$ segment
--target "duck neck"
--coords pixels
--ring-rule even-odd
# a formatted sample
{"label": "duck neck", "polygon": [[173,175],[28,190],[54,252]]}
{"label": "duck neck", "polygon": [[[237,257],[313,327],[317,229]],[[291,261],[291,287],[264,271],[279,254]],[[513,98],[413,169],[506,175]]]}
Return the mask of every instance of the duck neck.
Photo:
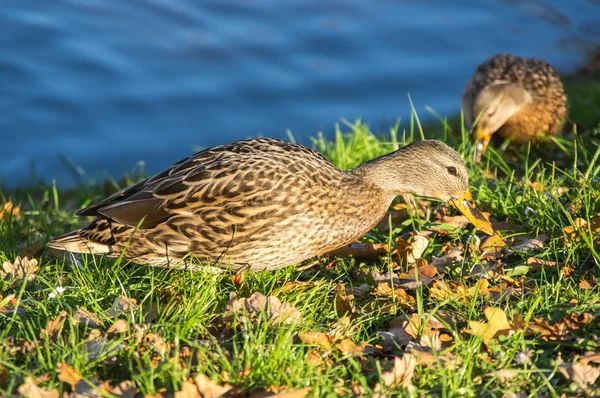
{"label": "duck neck", "polygon": [[414,187],[419,185],[412,181],[410,176],[415,174],[417,166],[412,162],[404,151],[400,150],[364,163],[349,171],[351,173],[361,179],[364,183],[374,185],[382,190],[393,199],[396,196],[405,193],[419,194]]}

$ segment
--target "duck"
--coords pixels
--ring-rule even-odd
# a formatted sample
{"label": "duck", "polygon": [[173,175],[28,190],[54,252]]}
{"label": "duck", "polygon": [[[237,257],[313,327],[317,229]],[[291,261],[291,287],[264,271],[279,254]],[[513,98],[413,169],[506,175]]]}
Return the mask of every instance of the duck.
{"label": "duck", "polygon": [[157,174],[123,189],[104,199],[79,211],[77,215],[94,217],[87,226],[58,237],[47,244],[50,248],[78,253],[88,253],[115,258],[122,256],[126,260],[137,264],[195,270],[207,268],[234,272],[276,270],[324,254],[353,242],[372,229],[385,215],[394,198],[404,193],[434,198],[451,203],[478,228],[489,235],[493,233],[490,221],[476,208],[468,187],[468,171],[460,155],[446,144],[435,140],[424,140],[407,145],[395,151],[362,164],[352,170],[340,170],[318,153],[304,146],[270,138],[258,138],[239,141],[202,150]]}
{"label": "duck", "polygon": [[464,114],[466,127],[470,130],[474,128],[472,137],[475,144],[475,161],[479,162],[488,145],[493,134],[517,143],[538,142],[557,134],[562,130],[568,115],[567,98],[558,72],[548,63],[542,60],[533,58],[522,58],[509,54],[497,54],[479,65],[464,91],[462,97],[462,107]]}

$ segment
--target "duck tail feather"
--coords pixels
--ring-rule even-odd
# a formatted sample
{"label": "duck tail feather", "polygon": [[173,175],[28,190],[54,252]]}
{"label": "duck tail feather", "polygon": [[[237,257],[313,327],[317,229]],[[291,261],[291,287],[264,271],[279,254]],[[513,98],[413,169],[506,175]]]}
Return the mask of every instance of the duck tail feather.
{"label": "duck tail feather", "polygon": [[63,250],[75,253],[106,254],[111,252],[110,245],[89,240],[83,230],[76,230],[52,240],[47,243],[47,247],[59,250]]}

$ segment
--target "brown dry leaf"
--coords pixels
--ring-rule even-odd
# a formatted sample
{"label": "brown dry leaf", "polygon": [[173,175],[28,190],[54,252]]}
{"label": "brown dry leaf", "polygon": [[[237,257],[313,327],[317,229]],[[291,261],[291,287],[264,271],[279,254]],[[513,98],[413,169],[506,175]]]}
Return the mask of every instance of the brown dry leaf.
{"label": "brown dry leaf", "polygon": [[168,347],[167,343],[163,340],[161,336],[155,333],[151,332],[144,336],[142,341],[151,348],[153,352],[159,355],[164,357]]}
{"label": "brown dry leaf", "polygon": [[[443,366],[452,369],[458,367],[459,363],[458,359],[451,352],[442,352],[442,341],[439,331],[433,331],[430,335],[421,337],[419,343],[414,342],[410,342],[407,346],[405,350],[414,356],[420,365],[429,367],[434,365]],[[449,336],[444,334],[444,339],[447,340]],[[450,341],[446,341],[447,345],[452,341],[450,337]]]}
{"label": "brown dry leaf", "polygon": [[589,290],[593,289],[593,288],[592,284],[588,281],[582,278],[578,286],[581,289],[585,290]]}
{"label": "brown dry leaf", "polygon": [[129,330],[129,326],[128,322],[124,319],[117,319],[119,320],[115,321],[107,331],[107,334],[113,334],[124,333],[128,331]]}
{"label": "brown dry leaf", "polygon": [[511,254],[515,251],[525,252],[528,253],[541,250],[545,247],[544,242],[548,241],[548,236],[544,235],[541,235],[536,238],[532,238],[518,244],[511,245],[510,250],[507,250],[507,254]]}
{"label": "brown dry leaf", "polygon": [[21,315],[25,313],[24,308],[20,305],[20,301],[15,297],[15,294],[10,294],[3,298],[0,294],[0,314],[10,314],[16,311],[17,315]]}
{"label": "brown dry leaf", "polygon": [[79,307],[74,316],[73,317],[74,321],[82,323],[86,325],[94,327],[99,326],[102,322],[97,316],[88,310],[84,307]]}
{"label": "brown dry leaf", "polygon": [[470,223],[468,219],[463,215],[451,216],[444,215],[438,220],[429,228],[437,233],[442,235],[446,235],[454,232],[457,230],[462,230],[466,228]]}
{"label": "brown dry leaf", "polygon": [[119,296],[114,299],[111,309],[107,313],[108,317],[113,317],[117,316],[121,314],[130,314],[138,309],[137,300],[134,298],[130,298],[123,296]]}
{"label": "brown dry leaf", "polygon": [[447,267],[456,265],[461,264],[464,260],[463,254],[464,250],[458,247],[456,247],[440,257],[433,256],[431,261],[430,266],[436,267],[438,270],[442,271]]}
{"label": "brown dry leaf", "polygon": [[411,341],[413,337],[407,333],[405,329],[401,327],[397,326],[387,331],[383,332],[378,332],[378,336],[383,339],[382,348],[384,352],[390,352],[395,350],[407,344]]}
{"label": "brown dry leaf", "polygon": [[[406,333],[416,339],[423,335],[429,335],[434,330],[444,329],[446,327],[437,318],[426,313],[424,313],[423,320],[417,313],[413,313],[406,320],[406,317],[402,317],[398,318],[392,322],[392,326],[398,326],[398,322],[400,322],[400,326],[404,329]],[[424,323],[425,319],[427,323]]]}
{"label": "brown dry leaf", "polygon": [[466,303],[472,298],[476,296],[490,296],[491,294],[488,289],[489,283],[487,279],[480,279],[474,286],[468,288],[462,284],[454,282],[446,282],[442,280],[435,281],[430,287],[430,297],[443,301],[448,299],[455,298],[460,302]]}
{"label": "brown dry leaf", "polygon": [[84,344],[85,351],[88,356],[88,360],[92,360],[98,358],[102,354],[109,357],[111,356],[115,356],[124,348],[123,344],[119,343],[115,344],[107,339],[103,336],[101,331],[97,329],[92,329],[88,335],[87,340]]}
{"label": "brown dry leaf", "polygon": [[587,323],[591,322],[594,318],[593,314],[586,313],[574,312],[554,323],[550,324],[542,318],[534,317],[528,326],[528,330],[534,333],[539,333],[544,340],[567,340],[574,339],[572,332],[582,330]]}
{"label": "brown dry leaf", "polygon": [[227,384],[223,385],[217,384],[204,374],[199,373],[194,376],[194,379],[189,379],[182,384],[182,389],[174,394],[174,398],[218,398],[222,396],[232,389],[233,387]]}
{"label": "brown dry leaf", "polygon": [[48,391],[43,389],[39,387],[32,377],[27,376],[23,384],[18,387],[18,391],[23,397],[30,398],[59,398],[59,392],[55,389]]}
{"label": "brown dry leaf", "polygon": [[416,303],[415,298],[410,295],[403,289],[397,287],[393,290],[388,282],[377,284],[373,292],[373,294],[381,298],[385,298],[392,299],[396,303],[406,308],[414,308]]}
{"label": "brown dry leaf", "polygon": [[587,352],[582,356],[578,358],[578,361],[584,364],[588,364],[590,362],[598,364],[600,364],[600,352],[596,352],[590,351],[592,352]]}
{"label": "brown dry leaf", "polygon": [[270,395],[269,398],[303,398],[307,396],[312,390],[311,386],[305,388],[281,392],[274,395]]}
{"label": "brown dry leaf", "polygon": [[64,323],[65,319],[67,319],[68,315],[66,311],[61,311],[57,317],[53,320],[48,321],[46,328],[42,329],[40,332],[40,338],[45,337],[54,342],[60,337]]}
{"label": "brown dry leaf", "polygon": [[[413,355],[409,354],[405,354],[401,357],[395,357],[393,368],[389,371],[383,373],[381,377],[383,385],[387,387],[401,386],[408,387],[412,385],[412,379],[417,361]],[[381,383],[377,383],[374,389],[375,393],[381,391],[382,387]]]}
{"label": "brown dry leaf", "polygon": [[[265,314],[271,322],[282,322],[288,324],[300,322],[302,318],[299,310],[287,303],[283,303],[273,296],[265,296],[258,292],[253,293],[249,298],[239,298],[235,292],[232,292],[226,306],[225,311],[224,320],[228,321],[233,319],[233,314],[238,313],[245,313],[250,315]],[[242,315],[241,320],[247,320]]]}
{"label": "brown dry leaf", "polygon": [[426,263],[416,268],[416,276],[415,273],[415,269],[411,270],[406,273],[401,273],[399,276],[400,280],[399,287],[405,289],[414,290],[420,286],[426,286],[430,284],[438,275],[438,271],[436,267],[431,266]]}
{"label": "brown dry leaf", "polygon": [[336,344],[336,348],[339,350],[342,355],[346,355],[359,356],[370,354],[374,352],[373,346],[363,341],[360,345],[357,345],[350,339],[347,338]]}
{"label": "brown dry leaf", "polygon": [[337,282],[335,290],[335,308],[336,312],[340,318],[346,316],[348,316],[352,318],[357,317],[358,313],[353,301],[354,300],[354,296],[350,294],[346,294],[346,290],[344,286],[341,282]]}
{"label": "brown dry leaf", "polygon": [[313,345],[317,345],[329,349],[333,346],[333,338],[326,332],[307,332],[301,331],[299,334],[299,338],[306,344]]}
{"label": "brown dry leaf", "polygon": [[19,206],[14,206],[14,205],[11,201],[4,203],[0,209],[0,220],[6,219],[10,219],[11,218],[15,220],[19,220],[21,217],[20,210],[21,212],[21,207]]}
{"label": "brown dry leaf", "polygon": [[503,309],[498,308],[488,307],[483,311],[488,322],[469,321],[469,329],[464,332],[477,336],[483,337],[483,342],[487,345],[493,339],[499,336],[509,336],[515,332],[523,330],[524,325],[522,319],[516,314],[511,325]]}
{"label": "brown dry leaf", "polygon": [[387,244],[354,242],[350,244],[326,254],[329,256],[347,258],[353,258],[365,261],[375,261],[382,257],[387,257],[389,249]]}
{"label": "brown dry leaf", "polygon": [[558,265],[558,263],[554,261],[540,259],[535,257],[529,257],[527,260],[527,266],[530,266],[533,271],[539,271],[543,268],[550,267],[554,267]]}
{"label": "brown dry leaf", "polygon": [[493,259],[502,257],[504,255],[506,248],[506,242],[504,238],[498,230],[492,236],[488,236],[485,240],[483,240],[479,247],[480,252],[482,258]]}
{"label": "brown dry leaf", "polygon": [[499,370],[487,373],[486,376],[490,376],[497,377],[500,381],[504,382],[512,379],[517,376],[520,372],[518,370],[514,369],[501,369]]}
{"label": "brown dry leaf", "polygon": [[138,390],[135,386],[133,381],[127,380],[123,381],[117,385],[112,387],[108,387],[107,390],[110,394],[114,395],[120,398],[134,398]]}
{"label": "brown dry leaf", "polygon": [[396,251],[400,259],[402,265],[412,265],[416,264],[416,261],[422,257],[422,255],[428,247],[429,241],[426,237],[421,235],[417,233],[414,233],[411,242],[409,242],[399,237],[396,241]]}
{"label": "brown dry leaf", "polygon": [[57,369],[58,377],[59,380],[65,383],[70,384],[73,389],[76,385],[82,378],[78,371],[69,365],[65,361],[61,361]]}
{"label": "brown dry leaf", "polygon": [[561,363],[559,367],[561,374],[567,379],[577,384],[580,388],[585,389],[594,385],[594,384],[600,375],[600,368],[587,364],[576,361],[572,363]]}
{"label": "brown dry leaf", "polygon": [[25,280],[29,282],[35,279],[35,274],[38,270],[38,263],[36,259],[29,260],[27,257],[21,258],[19,255],[16,260],[12,263],[8,261],[5,261],[0,272],[0,278],[11,281],[11,287]]}

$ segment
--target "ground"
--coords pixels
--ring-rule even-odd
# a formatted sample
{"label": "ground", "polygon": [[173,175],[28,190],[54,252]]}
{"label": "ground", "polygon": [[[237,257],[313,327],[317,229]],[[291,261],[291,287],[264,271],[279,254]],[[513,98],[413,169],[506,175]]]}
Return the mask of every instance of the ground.
{"label": "ground", "polygon": [[470,227],[458,213],[441,203],[399,198],[384,221],[357,245],[318,260],[318,264],[304,264],[274,272],[247,273],[243,276],[158,269],[90,257],[74,260],[42,248],[51,237],[78,227],[80,221],[73,212],[137,177],[65,191],[41,184],[28,190],[0,190],[0,262],[4,262],[0,286],[0,395],[55,397],[69,392],[77,396],[275,396],[474,396],[589,396],[600,394],[600,256],[597,245],[600,240],[600,148],[600,91],[597,80],[568,79],[572,116],[561,138],[534,147],[494,147],[482,165],[472,165],[472,146],[459,121],[436,123],[422,127],[416,117],[377,136],[359,121],[341,124],[332,143],[318,135],[311,144],[340,168],[348,168],[419,138],[442,138],[464,155],[471,171],[470,186],[479,208],[491,215],[497,234],[490,238]]}

